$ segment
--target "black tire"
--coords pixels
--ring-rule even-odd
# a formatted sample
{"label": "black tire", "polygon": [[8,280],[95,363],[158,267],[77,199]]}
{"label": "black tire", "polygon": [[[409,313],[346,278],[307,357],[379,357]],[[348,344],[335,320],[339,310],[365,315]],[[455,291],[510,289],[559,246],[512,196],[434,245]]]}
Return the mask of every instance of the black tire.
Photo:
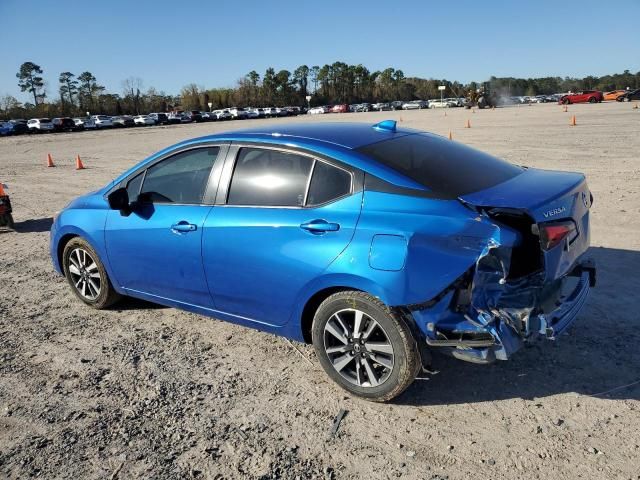
{"label": "black tire", "polygon": [[564,105],[568,105],[570,104],[570,100],[567,98],[566,98],[562,100],[562,102]]}
{"label": "black tire", "polygon": [[[313,344],[321,365],[330,378],[341,387],[353,394],[371,401],[384,402],[391,400],[400,394],[413,382],[421,367],[421,359],[416,341],[405,321],[381,302],[369,294],[358,291],[344,291],[331,295],[318,308],[313,319],[312,334]],[[343,336],[344,340],[350,342],[332,346],[327,343],[336,338],[325,328],[330,321],[335,325],[336,313],[341,315],[340,324],[348,329],[341,329],[344,334],[350,328],[349,315],[355,316],[357,312],[362,312],[362,323],[359,334],[352,337]],[[387,348],[392,347],[390,356],[377,349],[367,347],[382,344]],[[333,362],[339,363],[341,358],[347,359],[339,373]],[[346,351],[328,353],[326,349],[350,349]],[[348,379],[350,368],[358,371]],[[374,381],[370,381],[369,372],[373,372]],[[372,322],[377,325],[369,332]],[[332,360],[328,355],[337,355]],[[355,362],[350,360],[347,356],[353,357]],[[384,360],[385,365],[377,360]]]}
{"label": "black tire", "polygon": [[15,224],[12,216],[9,212],[4,214],[0,215],[0,225],[9,229],[14,230],[15,226]]}
{"label": "black tire", "polygon": [[596,103],[597,101],[595,97],[590,97],[588,101],[590,102],[588,103]]}
{"label": "black tire", "polygon": [[[99,257],[90,244],[80,237],[75,237],[66,244],[63,252],[62,261],[64,274],[72,290],[77,297],[86,304],[96,309],[104,309],[112,305],[120,299],[121,295],[116,292]],[[78,258],[76,255],[77,250],[86,252],[93,263],[95,263],[96,268],[87,268],[77,275],[73,273],[73,269],[77,270],[77,262]],[[99,275],[92,280],[99,279],[99,288],[96,296],[92,299],[94,291],[90,285],[91,282],[82,281],[87,286],[86,290],[90,292],[89,296],[83,295],[82,289],[78,286],[77,279],[84,275],[88,276]],[[91,267],[91,264],[84,266]],[[74,259],[71,258],[73,253]]]}

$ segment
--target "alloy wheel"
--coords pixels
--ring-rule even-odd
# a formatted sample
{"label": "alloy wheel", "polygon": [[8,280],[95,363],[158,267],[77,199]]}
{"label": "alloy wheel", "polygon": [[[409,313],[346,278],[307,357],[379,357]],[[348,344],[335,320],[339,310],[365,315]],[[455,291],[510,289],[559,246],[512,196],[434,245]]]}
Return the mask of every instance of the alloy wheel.
{"label": "alloy wheel", "polygon": [[392,372],[394,364],[394,350],[388,336],[380,324],[372,317],[357,309],[344,309],[333,314],[326,323],[324,329],[324,349],[333,367],[345,380],[359,387],[377,387],[384,383]]}
{"label": "alloy wheel", "polygon": [[68,268],[71,279],[75,288],[81,296],[90,301],[97,299],[100,293],[102,284],[102,279],[96,262],[92,257],[90,253],[81,248],[74,248],[68,257],[69,261]]}

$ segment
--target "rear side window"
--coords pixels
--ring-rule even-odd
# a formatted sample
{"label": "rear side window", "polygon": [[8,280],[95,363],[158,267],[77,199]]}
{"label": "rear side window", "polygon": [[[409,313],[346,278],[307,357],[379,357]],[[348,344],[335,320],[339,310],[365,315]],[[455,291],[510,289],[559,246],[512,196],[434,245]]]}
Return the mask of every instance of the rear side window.
{"label": "rear side window", "polygon": [[328,164],[321,161],[316,161],[309,189],[307,200],[307,205],[317,205],[326,203],[351,193],[351,175],[346,171]]}
{"label": "rear side window", "polygon": [[312,159],[308,157],[276,150],[255,148],[242,148],[239,152],[235,167],[227,201],[228,205],[261,206],[303,206],[307,183],[313,163]]}
{"label": "rear side window", "polygon": [[431,190],[435,194],[444,198],[454,198],[488,188],[513,178],[522,172],[522,168],[482,152],[434,135],[424,134],[413,134],[364,146],[358,149],[358,151],[401,173]]}
{"label": "rear side window", "polygon": [[191,150],[179,153],[160,162],[148,168],[142,185],[141,194],[147,194],[153,202],[162,203],[200,204],[202,201],[209,177],[210,172],[219,154],[219,147],[209,147]]}

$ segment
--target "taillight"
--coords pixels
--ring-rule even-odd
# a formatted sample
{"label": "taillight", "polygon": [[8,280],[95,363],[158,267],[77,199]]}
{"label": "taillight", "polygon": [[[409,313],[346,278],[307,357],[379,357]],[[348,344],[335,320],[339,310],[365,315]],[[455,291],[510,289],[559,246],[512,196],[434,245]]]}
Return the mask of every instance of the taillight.
{"label": "taillight", "polygon": [[571,241],[577,234],[575,224],[571,221],[565,221],[561,222],[557,222],[538,225],[541,245],[544,250],[549,250],[555,247],[566,238],[569,237]]}

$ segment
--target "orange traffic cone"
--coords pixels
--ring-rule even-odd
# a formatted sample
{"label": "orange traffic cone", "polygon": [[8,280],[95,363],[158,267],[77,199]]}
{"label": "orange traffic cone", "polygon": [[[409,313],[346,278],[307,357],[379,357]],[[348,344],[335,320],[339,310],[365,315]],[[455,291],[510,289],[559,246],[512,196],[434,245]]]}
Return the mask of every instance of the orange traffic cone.
{"label": "orange traffic cone", "polygon": [[453,140],[452,133],[452,132],[453,131],[449,130],[448,138],[449,140]]}
{"label": "orange traffic cone", "polygon": [[83,164],[79,155],[77,155],[76,160],[76,170],[86,169],[85,168]]}
{"label": "orange traffic cone", "polygon": [[0,197],[5,196],[6,196],[6,194],[4,190],[4,186],[1,182],[0,184]]}
{"label": "orange traffic cone", "polygon": [[47,156],[47,167],[55,167],[55,165],[53,161],[52,157],[50,153],[48,153]]}
{"label": "orange traffic cone", "polygon": [[575,126],[577,125],[576,121],[576,117],[574,114],[571,118],[570,126]]}
{"label": "orange traffic cone", "polygon": [[471,124],[469,119],[467,119],[465,126],[465,128],[471,128]]}

